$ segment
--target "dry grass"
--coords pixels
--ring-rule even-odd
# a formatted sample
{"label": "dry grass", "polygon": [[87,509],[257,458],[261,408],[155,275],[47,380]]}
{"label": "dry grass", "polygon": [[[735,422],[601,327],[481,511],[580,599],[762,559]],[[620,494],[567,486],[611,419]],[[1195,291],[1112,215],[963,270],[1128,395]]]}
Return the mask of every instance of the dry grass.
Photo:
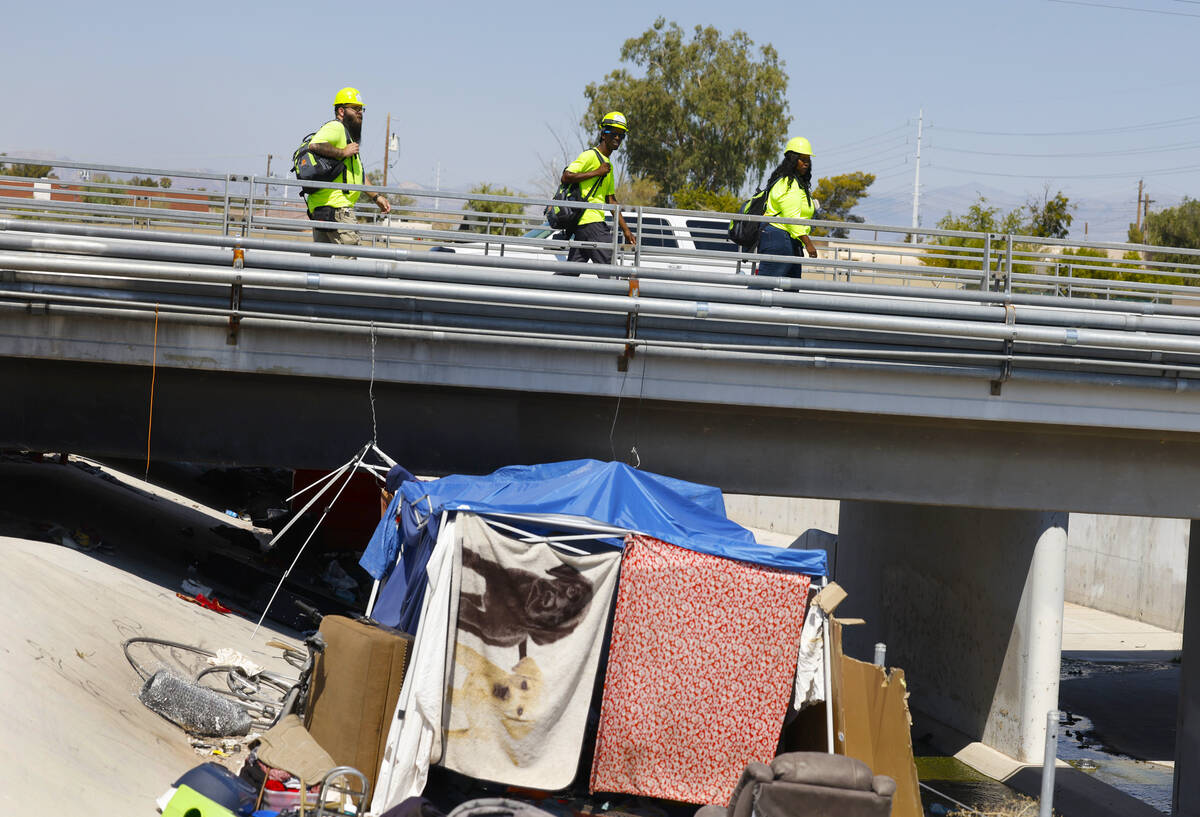
{"label": "dry grass", "polygon": [[1001,805],[980,810],[974,809],[958,809],[948,812],[946,817],[1037,817],[1039,809],[1039,800],[1014,793],[1009,800]]}

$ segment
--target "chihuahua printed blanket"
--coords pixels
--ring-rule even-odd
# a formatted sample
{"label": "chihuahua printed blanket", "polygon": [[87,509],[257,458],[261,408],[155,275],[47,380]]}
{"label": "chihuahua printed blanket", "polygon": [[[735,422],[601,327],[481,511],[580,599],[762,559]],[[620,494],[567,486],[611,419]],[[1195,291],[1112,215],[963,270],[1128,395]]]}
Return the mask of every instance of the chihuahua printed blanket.
{"label": "chihuahua printed blanket", "polygon": [[746,764],[755,760],[769,763],[774,756],[791,695],[810,580],[807,576],[689,551],[648,537],[632,536],[627,539],[616,606],[590,787],[592,792],[629,793],[703,804],[727,804]]}
{"label": "chihuahua printed blanket", "polygon": [[570,555],[543,543],[527,544],[502,535],[474,515],[459,514],[462,567],[456,630],[451,633],[452,669],[442,765],[471,777],[519,786],[553,790],[567,786],[575,776],[606,623],[617,578],[621,554],[614,550],[592,555]]}

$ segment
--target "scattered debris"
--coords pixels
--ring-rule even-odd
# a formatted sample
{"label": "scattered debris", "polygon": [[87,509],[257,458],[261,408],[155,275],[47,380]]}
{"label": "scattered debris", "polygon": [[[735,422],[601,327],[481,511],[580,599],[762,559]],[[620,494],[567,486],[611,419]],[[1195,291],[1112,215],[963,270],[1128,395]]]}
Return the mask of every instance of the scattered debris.
{"label": "scattered debris", "polygon": [[200,595],[209,596],[213,593],[212,587],[201,583],[190,576],[181,581],[181,590],[185,593],[192,596]]}
{"label": "scattered debris", "polygon": [[193,596],[177,592],[176,597],[180,599],[197,605],[221,614],[226,615],[234,611],[233,609],[226,606],[219,601],[215,597],[211,598],[203,594],[198,594]]}
{"label": "scattered debris", "polygon": [[138,697],[144,705],[194,735],[216,737],[247,734],[251,727],[251,719],[246,711],[219,693],[183,678],[166,669],[160,669],[145,682]]}

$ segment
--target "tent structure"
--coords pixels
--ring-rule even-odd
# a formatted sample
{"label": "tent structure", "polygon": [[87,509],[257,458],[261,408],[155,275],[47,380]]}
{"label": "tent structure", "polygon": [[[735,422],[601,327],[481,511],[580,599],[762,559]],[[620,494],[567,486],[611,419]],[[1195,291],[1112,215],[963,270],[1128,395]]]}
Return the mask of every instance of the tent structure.
{"label": "tent structure", "polygon": [[397,709],[405,716],[392,720],[373,808],[387,807],[424,789],[430,756],[440,756],[447,673],[450,669],[446,632],[454,633],[458,567],[454,557],[456,532],[467,517],[482,519],[495,531],[532,547],[548,545],[566,554],[597,554],[622,549],[630,535],[641,535],[694,552],[823,579],[826,575],[826,553],[759,545],[750,531],[727,519],[720,490],[639,470],[621,463],[579,460],[538,465],[506,467],[486,476],[451,476],[431,482],[403,481],[359,562],[377,581],[367,613],[377,621],[417,635]]}
{"label": "tent structure", "polygon": [[[619,548],[626,533],[641,533],[696,552],[822,577],[827,574],[825,551],[789,549],[759,545],[750,531],[726,518],[721,490],[639,470],[622,463],[578,460],[537,465],[505,467],[485,476],[452,475],[432,482],[404,481],[359,562],[382,586],[367,613],[378,621],[414,633],[419,620],[426,579],[425,571],[444,514],[462,509],[520,525],[531,535],[545,536],[554,533],[559,541],[575,540],[573,546],[591,549],[585,542],[594,541]],[[401,522],[400,528],[390,522],[398,514]]]}

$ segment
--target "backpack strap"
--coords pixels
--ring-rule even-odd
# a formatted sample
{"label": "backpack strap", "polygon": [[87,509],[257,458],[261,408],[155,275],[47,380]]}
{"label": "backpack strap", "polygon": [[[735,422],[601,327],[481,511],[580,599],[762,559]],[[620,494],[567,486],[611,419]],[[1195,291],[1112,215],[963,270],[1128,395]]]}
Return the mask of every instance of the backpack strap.
{"label": "backpack strap", "polygon": [[[348,181],[349,166],[346,161],[353,161],[354,157],[347,157],[347,159],[343,159],[343,166],[342,177],[341,179],[344,183]],[[351,143],[351,136],[344,122],[341,123],[345,133],[347,145]],[[342,189],[342,191],[345,195],[349,196],[350,191]],[[365,180],[365,173],[364,175],[364,182]]]}
{"label": "backpack strap", "polygon": [[[612,166],[610,162],[610,169],[609,174],[597,177],[585,198],[590,201],[592,195],[603,179],[608,175],[612,173]],[[596,148],[592,148],[592,152],[595,153],[600,164],[604,164],[604,158]]]}

